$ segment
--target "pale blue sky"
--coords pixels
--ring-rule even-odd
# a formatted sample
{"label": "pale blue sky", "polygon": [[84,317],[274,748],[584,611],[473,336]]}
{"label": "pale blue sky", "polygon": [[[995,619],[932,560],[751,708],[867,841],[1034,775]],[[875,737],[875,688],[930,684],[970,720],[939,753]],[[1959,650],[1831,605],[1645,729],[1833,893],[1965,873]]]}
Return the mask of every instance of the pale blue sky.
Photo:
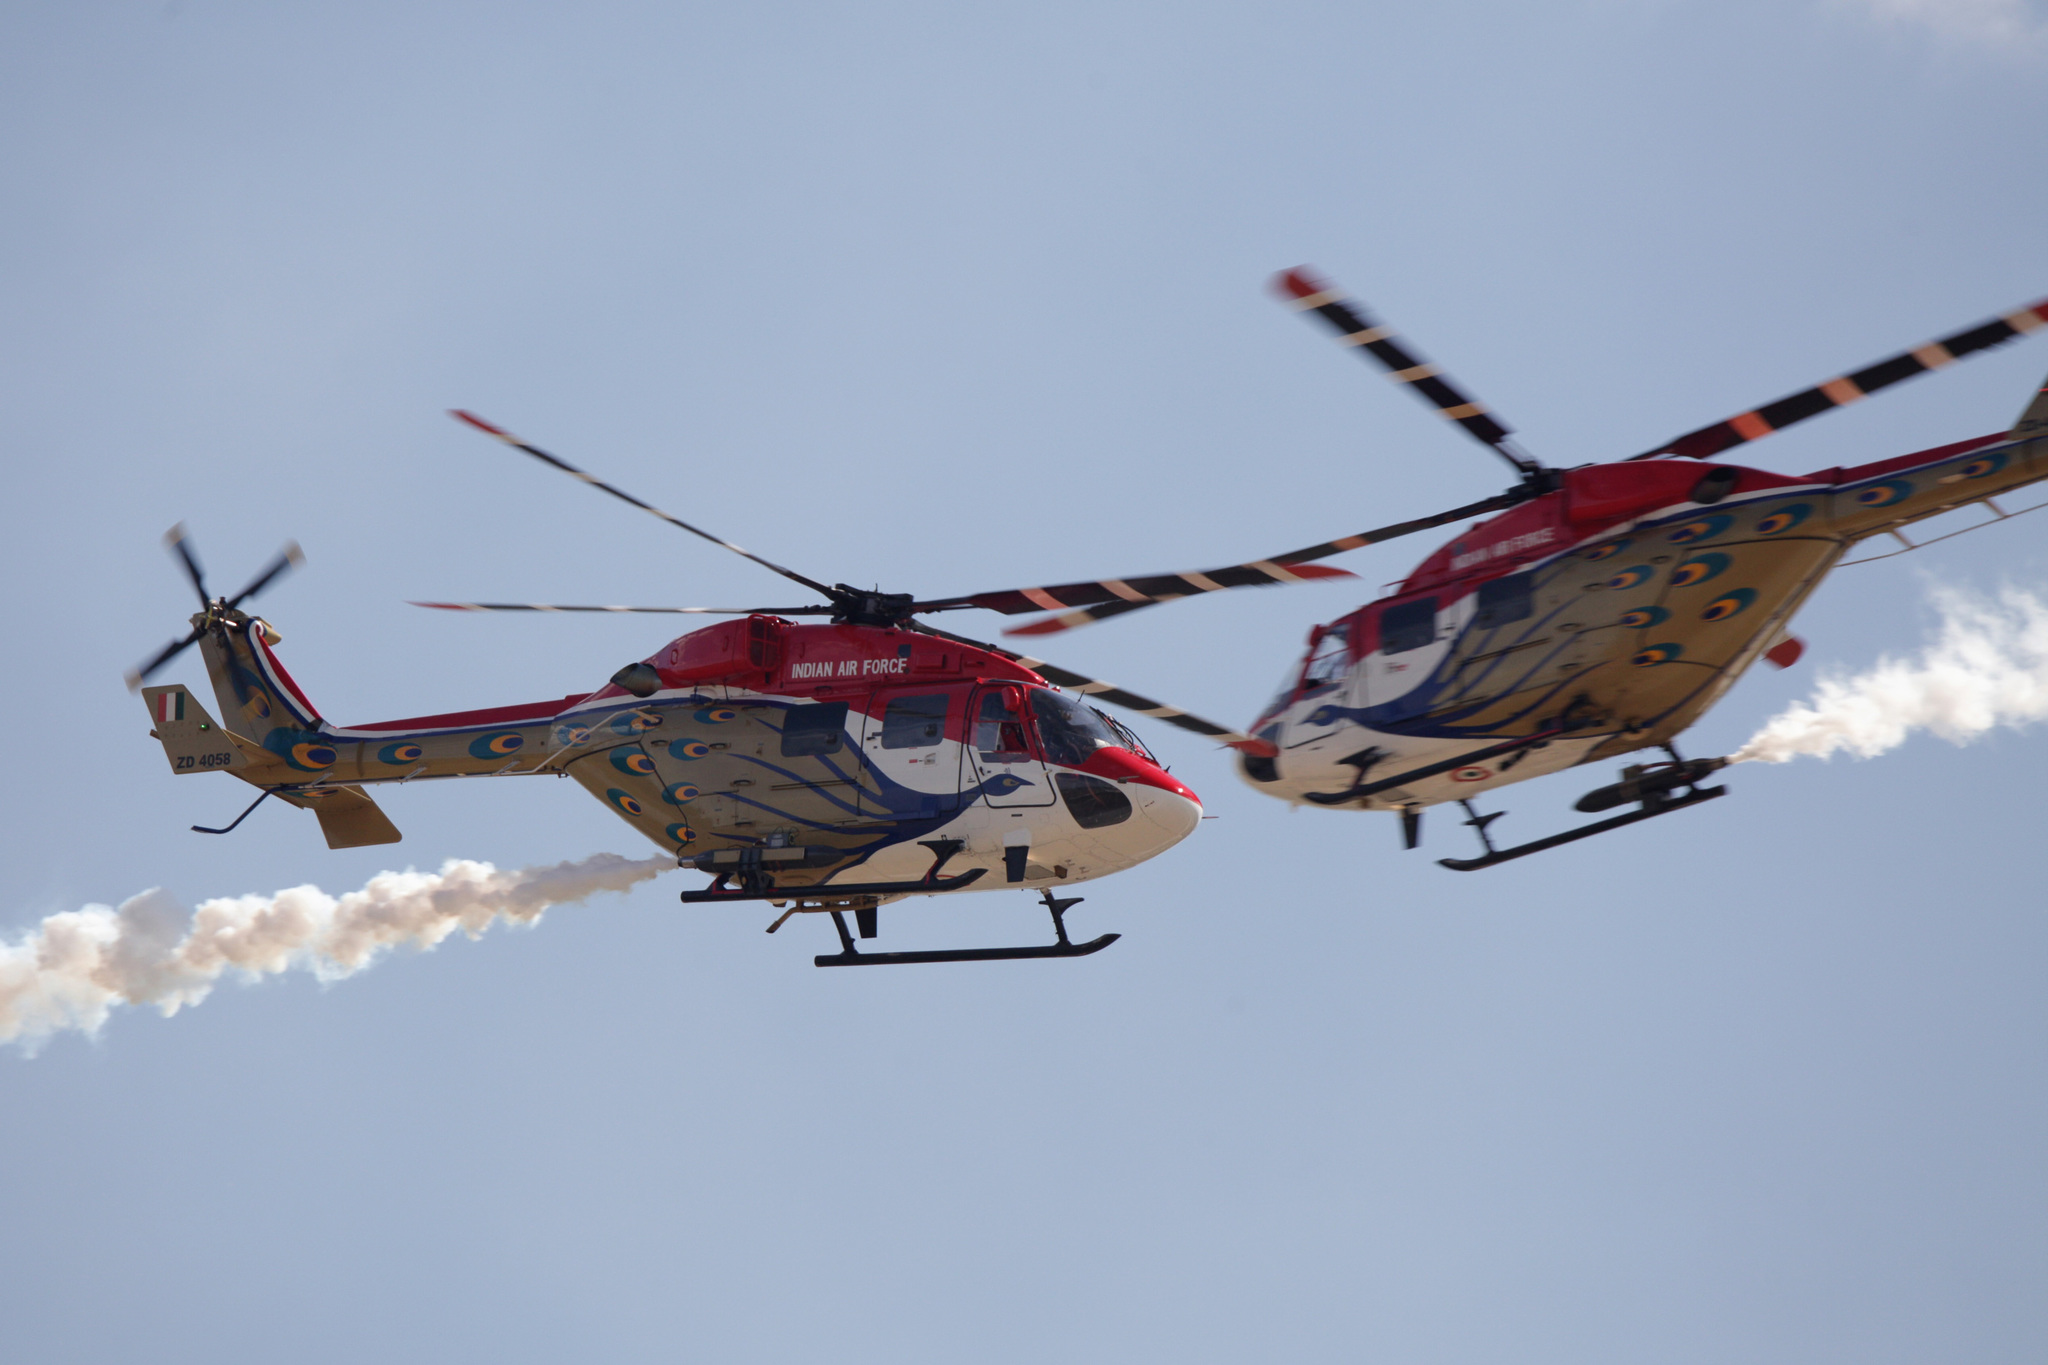
{"label": "pale blue sky", "polygon": [[[238,784],[173,779],[119,675],[180,628],[190,602],[157,537],[181,518],[223,589],[295,536],[309,563],[263,601],[298,680],[341,722],[552,697],[588,687],[667,638],[659,621],[441,617],[406,598],[748,603],[774,580],[528,463],[441,415],[463,405],[810,575],[933,593],[1232,561],[1485,496],[1503,471],[1265,294],[1268,273],[1306,260],[1332,273],[1493,406],[1552,464],[1612,458],[2048,293],[2048,14],[2037,0],[993,6],[23,3],[0,9],[0,353],[14,611],[0,673],[16,725],[0,830],[0,929],[161,884],[188,902],[472,856],[511,866],[642,847],[573,783],[447,784],[386,799],[405,844],[335,854],[299,812],[267,808],[226,840],[185,832],[240,808]],[[1880,760],[1738,770],[1730,801],[1470,877],[1435,867],[1467,834],[1439,813],[1412,855],[1389,819],[1282,809],[1188,736],[1145,732],[1218,817],[1168,857],[1090,888],[1076,926],[1126,937],[1086,962],[819,973],[817,924],[763,937],[764,914],[678,906],[682,877],[343,981],[231,985],[171,1021],[135,1010],[0,1070],[0,1323],[10,1361],[1012,1361],[2025,1362],[2048,1353],[2040,779],[2048,733],[2000,733],[1964,750],[1923,738]],[[1308,629],[1369,591],[1340,583],[1182,604],[1061,640],[1055,658],[1235,723],[1250,719]],[[1817,678],[1923,642],[1928,584],[2048,586],[2048,533],[2037,518],[1837,577],[1802,617],[1808,662],[1740,685],[1691,746],[1724,753]],[[1754,464],[1796,473],[2004,428],[2048,367],[2039,337],[1752,447]],[[896,911],[898,942],[1010,942],[1043,932],[1022,895]],[[1584,773],[1514,788],[1504,835],[1561,828]],[[1417,540],[1341,560],[1376,585],[1428,552]]]}

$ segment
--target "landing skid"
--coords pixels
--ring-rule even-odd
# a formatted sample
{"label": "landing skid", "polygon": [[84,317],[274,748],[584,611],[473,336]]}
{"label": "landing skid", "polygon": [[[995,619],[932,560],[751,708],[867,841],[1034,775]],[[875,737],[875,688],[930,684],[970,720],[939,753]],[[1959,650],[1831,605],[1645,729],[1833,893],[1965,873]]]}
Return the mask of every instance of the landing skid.
{"label": "landing skid", "polygon": [[[1640,802],[1636,811],[1505,849],[1495,848],[1487,827],[1505,812],[1480,815],[1468,801],[1459,801],[1469,817],[1464,823],[1474,828],[1486,853],[1473,859],[1439,859],[1440,866],[1459,871],[1478,870],[1590,837],[1726,795],[1726,787],[1698,787],[1698,779],[1726,764],[1724,759],[1708,759],[1662,765],[1661,771],[1629,768],[1623,782],[1588,794],[1577,806],[1582,810],[1604,809],[1631,799]],[[1675,786],[1689,786],[1682,797],[1667,794]]]}
{"label": "landing skid", "polygon": [[[860,953],[839,909],[830,912],[844,951],[837,954],[816,955],[813,962],[819,967],[937,963],[1080,957],[1099,952],[1119,939],[1121,934],[1109,933],[1078,945],[1070,940],[1064,926],[1063,914],[1084,898],[1055,898],[1049,889],[1040,894],[1053,919],[1057,940],[1054,944],[1009,947],[876,953]],[[863,936],[867,936],[868,923],[862,923]]]}

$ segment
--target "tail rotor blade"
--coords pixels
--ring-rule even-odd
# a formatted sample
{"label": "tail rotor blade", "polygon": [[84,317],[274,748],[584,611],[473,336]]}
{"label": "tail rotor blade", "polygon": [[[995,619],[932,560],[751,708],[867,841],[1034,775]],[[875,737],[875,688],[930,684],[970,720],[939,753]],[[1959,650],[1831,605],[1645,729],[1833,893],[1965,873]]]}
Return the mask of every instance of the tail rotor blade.
{"label": "tail rotor blade", "polygon": [[1378,323],[1329,284],[1312,275],[1307,267],[1297,267],[1275,276],[1275,290],[1297,308],[1317,314],[1337,332],[1344,344],[1362,349],[1386,370],[1393,380],[1407,386],[1445,418],[1494,451],[1525,475],[1537,471],[1541,465],[1515,447],[1509,438],[1512,430],[1493,416],[1485,406],[1468,397],[1433,364],[1426,362],[1390,328]]}
{"label": "tail rotor blade", "polygon": [[129,671],[125,678],[130,692],[139,690],[143,683],[185,649],[200,639],[204,628],[196,628],[182,640],[172,642],[145,664]]}
{"label": "tail rotor blade", "polygon": [[188,542],[185,526],[182,522],[175,525],[166,532],[163,539],[166,546],[173,550],[180,560],[194,589],[198,596],[202,607],[209,605],[210,601],[206,589],[202,570]]}
{"label": "tail rotor blade", "polygon": [[728,550],[813,590],[830,599],[836,597],[833,590],[816,581],[737,546],[678,518],[522,440],[510,433],[464,410],[451,410],[451,415],[467,424],[584,482],[687,532]]}
{"label": "tail rotor blade", "polygon": [[1722,421],[1686,434],[1656,448],[1630,457],[1633,461],[1666,456],[1705,459],[1890,386],[2048,326],[2048,299],[2007,314]]}
{"label": "tail rotor blade", "polygon": [[1040,674],[1048,680],[1092,699],[1128,709],[1242,751],[1269,755],[1275,750],[1269,743],[1111,684],[1060,668],[1045,661],[944,631],[919,621],[905,621],[907,628],[1009,659]]}
{"label": "tail rotor blade", "polygon": [[303,552],[295,541],[290,541],[273,561],[267,566],[246,586],[225,604],[229,608],[233,608],[243,601],[257,596],[273,581],[288,570],[304,562]]}

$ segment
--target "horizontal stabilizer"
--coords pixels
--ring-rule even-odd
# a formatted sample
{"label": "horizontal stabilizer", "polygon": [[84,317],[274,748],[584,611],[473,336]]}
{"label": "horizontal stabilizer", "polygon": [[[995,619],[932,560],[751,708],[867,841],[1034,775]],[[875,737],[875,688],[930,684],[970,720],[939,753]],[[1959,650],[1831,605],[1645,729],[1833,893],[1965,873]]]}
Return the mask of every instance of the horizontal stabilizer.
{"label": "horizontal stabilizer", "polygon": [[232,771],[250,767],[250,759],[183,685],[145,687],[141,692],[153,722],[151,734],[162,743],[174,774],[214,771]]}
{"label": "horizontal stabilizer", "polygon": [[399,842],[403,837],[377,804],[362,788],[353,786],[335,786],[290,792],[280,791],[277,795],[289,803],[314,810],[329,848],[340,849]]}

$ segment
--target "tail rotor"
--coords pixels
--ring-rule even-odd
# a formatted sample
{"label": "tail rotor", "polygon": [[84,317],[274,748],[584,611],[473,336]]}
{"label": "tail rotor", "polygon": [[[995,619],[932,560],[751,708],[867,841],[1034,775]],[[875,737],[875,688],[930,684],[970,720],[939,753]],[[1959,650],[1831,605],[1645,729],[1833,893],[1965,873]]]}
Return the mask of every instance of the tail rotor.
{"label": "tail rotor", "polygon": [[242,615],[237,609],[242,602],[254,598],[288,570],[303,562],[303,553],[295,541],[290,541],[266,567],[232,598],[209,598],[203,571],[186,535],[182,522],[165,533],[164,542],[179,559],[202,606],[192,619],[192,630],[182,638],[173,641],[145,663],[125,674],[129,691],[138,691],[144,682],[207,633]]}

